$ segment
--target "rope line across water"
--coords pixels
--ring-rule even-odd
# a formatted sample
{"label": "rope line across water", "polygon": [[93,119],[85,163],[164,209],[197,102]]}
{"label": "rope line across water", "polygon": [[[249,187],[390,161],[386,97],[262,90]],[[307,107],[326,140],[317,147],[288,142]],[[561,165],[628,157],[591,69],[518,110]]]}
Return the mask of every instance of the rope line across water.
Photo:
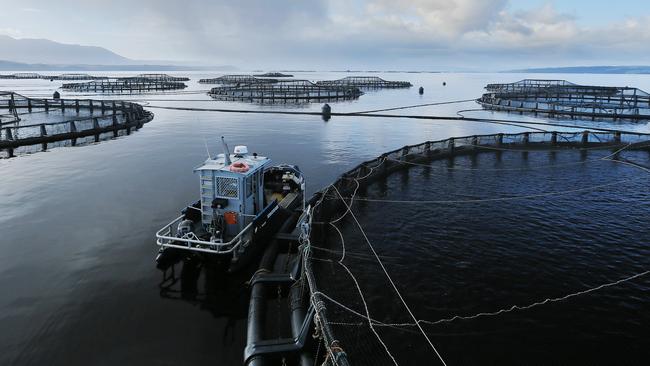
{"label": "rope line across water", "polygon": [[[453,322],[459,320],[470,320],[482,317],[486,317],[495,316],[519,310],[527,310],[532,308],[550,303],[563,301],[577,296],[584,295],[606,288],[622,284],[650,274],[650,269],[646,271],[629,276],[612,282],[606,283],[590,288],[559,297],[549,298],[526,305],[514,305],[494,311],[476,313],[472,315],[457,315],[447,318],[440,319],[435,321],[425,320],[418,320],[416,322],[431,325],[436,325]],[[321,296],[343,309],[359,317],[364,317],[364,315],[350,308],[329,296],[323,293],[320,293]],[[367,319],[376,325],[390,327],[414,327],[417,323],[387,323],[372,319]],[[339,325],[361,325],[358,323],[342,323],[332,322],[332,324]]]}

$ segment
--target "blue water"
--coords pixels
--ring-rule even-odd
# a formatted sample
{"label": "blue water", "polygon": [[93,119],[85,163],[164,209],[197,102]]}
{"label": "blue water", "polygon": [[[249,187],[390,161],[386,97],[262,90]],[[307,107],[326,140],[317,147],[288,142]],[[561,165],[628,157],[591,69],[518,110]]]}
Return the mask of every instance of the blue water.
{"label": "blue water", "polygon": [[[158,287],[161,276],[152,263],[156,250],[154,232],[176,216],[180,208],[197,197],[198,181],[191,169],[206,157],[204,139],[212,152],[218,152],[217,137],[226,136],[231,145],[246,144],[250,150],[270,157],[276,162],[297,163],[306,175],[308,192],[316,192],[352,166],[403,145],[463,135],[526,131],[526,128],[462,121],[333,117],[328,123],[315,116],[256,115],[152,109],[156,118],[135,134],[86,146],[54,148],[49,151],[0,160],[0,290],[0,364],[193,364],[241,364],[245,332],[245,314],[239,313],[229,297],[208,311],[199,302],[161,298]],[[414,88],[372,91],[353,101],[331,103],[334,112],[369,110],[415,104],[477,98],[486,83],[516,81],[529,75],[516,74],[414,74],[373,74],[388,79],[412,81]],[[320,104],[262,106],[248,103],[216,101],[199,92],[207,88],[195,82],[200,78],[218,76],[218,73],[188,73],[192,79],[184,94],[106,97],[63,92],[63,97],[143,100],[151,106],[173,106],[209,108],[320,110]],[[565,78],[575,82],[610,85],[628,85],[650,90],[650,76],[626,75],[542,75],[549,78]],[[60,83],[39,80],[2,80],[0,90],[14,90],[30,96],[49,96]],[[478,108],[475,102],[393,111],[397,114],[430,114],[454,116],[458,110]],[[600,126],[650,132],[647,123],[595,123]],[[480,264],[488,271],[495,265],[506,281],[520,277],[519,271],[509,271],[497,262]],[[296,73],[297,78],[330,79],[345,77],[346,73]],[[476,310],[464,307],[479,303],[474,296],[444,305],[457,310]],[[467,343],[459,336],[457,343],[445,346],[445,354],[463,355]],[[488,112],[468,112],[472,115],[545,121],[531,117]],[[466,248],[458,248],[457,257],[466,254]],[[418,95],[417,87],[424,86],[424,95]],[[449,272],[450,280],[462,277]]]}

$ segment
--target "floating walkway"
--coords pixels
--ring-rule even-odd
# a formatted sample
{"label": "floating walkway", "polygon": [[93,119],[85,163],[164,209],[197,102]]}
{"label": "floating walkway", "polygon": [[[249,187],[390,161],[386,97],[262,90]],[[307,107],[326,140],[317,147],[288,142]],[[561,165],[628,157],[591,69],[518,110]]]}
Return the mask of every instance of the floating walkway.
{"label": "floating walkway", "polygon": [[13,73],[15,74],[7,75],[0,75],[0,79],[50,79],[50,77],[46,76],[36,73]]}
{"label": "floating walkway", "polygon": [[138,93],[164,91],[180,90],[184,89],[188,86],[182,82],[172,81],[161,81],[138,77],[126,78],[114,80],[96,80],[84,83],[67,83],[62,85],[62,89],[70,91],[79,92],[112,93],[116,93],[120,94],[127,93]]}
{"label": "floating walkway", "polygon": [[57,75],[43,75],[36,73],[17,73],[9,75],[0,75],[0,79],[21,79],[26,80],[30,79],[59,80],[93,80],[108,79],[108,76],[97,76],[81,73],[68,73]]}
{"label": "floating walkway", "polygon": [[50,79],[59,80],[104,80],[109,78],[106,76],[96,76],[87,74],[79,73],[66,73],[68,74],[63,74],[56,76],[50,77]]}
{"label": "floating walkway", "polygon": [[285,80],[287,81],[265,82],[256,82],[247,84],[232,86],[223,86],[212,88],[208,94],[213,97],[218,99],[252,101],[276,103],[274,102],[310,102],[327,101],[348,100],[355,99],[363,94],[358,88],[352,87],[325,86],[315,84],[307,80]]}
{"label": "floating walkway", "polygon": [[[311,227],[302,238],[303,270],[310,291],[311,301],[316,310],[315,321],[324,352],[314,360],[319,364],[330,365],[409,364],[405,354],[395,355],[390,343],[383,343],[382,338],[390,329],[399,329],[400,339],[422,348],[417,351],[430,351],[430,364],[445,364],[442,356],[421,325],[430,322],[418,318],[411,312],[408,301],[401,295],[383,264],[383,258],[376,252],[356,218],[351,206],[356,200],[365,205],[363,197],[369,185],[396,172],[416,166],[429,165],[432,161],[451,159],[456,156],[487,153],[500,154],[504,151],[542,151],[610,149],[614,158],[620,150],[650,150],[650,134],[613,132],[609,133],[586,131],[574,133],[557,132],[480,135],[453,138],[408,146],[388,152],[374,159],[365,162],[346,172],[312,199],[315,203],[309,208],[310,216],[303,221]],[[353,260],[368,261],[378,266],[379,273],[360,277],[358,281],[353,274]],[[336,224],[346,217],[364,236],[359,236],[356,243],[345,238]],[[372,288],[381,288],[382,294],[372,293],[373,297],[380,296],[382,305],[376,304],[369,310],[361,288],[368,288],[369,282],[380,281],[385,287],[375,282]],[[572,190],[579,193],[595,187],[587,187]],[[382,319],[401,320],[394,325]]]}
{"label": "floating walkway", "polygon": [[61,80],[65,81],[72,80],[88,80],[86,81],[95,80],[122,80],[144,82],[183,82],[191,80],[187,77],[177,77],[164,74],[141,74],[129,77],[113,77],[92,75],[83,73],[66,73],[58,75],[44,75],[36,73],[17,73],[9,75],[0,75],[0,79],[41,79],[54,81],[55,80]]}
{"label": "floating walkway", "polygon": [[140,74],[133,77],[128,77],[118,78],[116,79],[120,80],[140,81],[145,82],[149,81],[152,82],[185,82],[191,80],[187,77],[178,77],[172,76],[165,74],[153,74]]}
{"label": "floating walkway", "polygon": [[528,113],[542,113],[554,117],[568,116],[572,118],[613,119],[646,120],[650,119],[650,95],[640,89],[628,87],[591,86],[574,84],[564,80],[544,80],[526,79],[518,82],[505,84],[489,84],[485,87],[488,92],[476,101],[486,109],[501,111]]}
{"label": "floating walkway", "polygon": [[388,81],[378,77],[370,76],[350,76],[338,80],[322,81],[318,81],[317,84],[324,86],[347,87],[353,87],[374,89],[391,88],[408,88],[412,86],[411,82],[401,81]]}
{"label": "floating walkway", "polygon": [[37,145],[44,151],[48,149],[48,144],[53,144],[67,140],[72,147],[83,142],[97,142],[104,138],[117,137],[122,130],[127,134],[142,127],[146,123],[153,119],[153,113],[145,110],[138,104],[121,101],[91,100],[85,99],[41,99],[29,98],[13,92],[1,92],[0,97],[0,115],[5,116],[9,114],[21,118],[17,121],[8,121],[2,117],[0,127],[0,151],[5,152],[5,157],[13,157],[17,149],[30,146]]}
{"label": "floating walkway", "polygon": [[237,85],[259,83],[273,83],[278,82],[278,80],[265,78],[259,79],[254,76],[250,75],[225,75],[220,77],[214,78],[204,79],[200,79],[198,83],[206,84],[229,85]]}
{"label": "floating walkway", "polygon": [[270,78],[280,78],[293,77],[293,75],[280,73],[281,72],[268,72],[268,73],[252,75],[255,77]]}

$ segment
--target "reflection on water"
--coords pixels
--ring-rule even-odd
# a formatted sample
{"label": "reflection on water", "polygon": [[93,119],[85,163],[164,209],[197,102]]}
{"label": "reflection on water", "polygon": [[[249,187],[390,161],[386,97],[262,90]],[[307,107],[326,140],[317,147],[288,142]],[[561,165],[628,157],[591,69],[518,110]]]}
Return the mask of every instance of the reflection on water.
{"label": "reflection on water", "polygon": [[[47,364],[56,365],[119,364],[228,365],[241,363],[245,339],[245,321],[231,304],[245,302],[237,291],[217,287],[224,284],[207,285],[204,281],[206,269],[201,267],[195,300],[169,301],[167,297],[190,298],[192,280],[184,287],[181,279],[161,295],[159,271],[155,267],[154,233],[178,215],[180,209],[197,199],[198,181],[191,169],[206,158],[204,138],[212,152],[220,151],[216,138],[226,136],[231,145],[246,144],[251,152],[267,155],[276,163],[297,163],[306,175],[308,192],[313,193],[356,164],[404,145],[454,136],[525,131],[518,127],[469,122],[334,117],[326,123],[317,116],[258,115],[151,109],[156,117],[139,132],[102,143],[70,148],[54,148],[48,152],[0,160],[0,267],[0,364]],[[509,74],[392,74],[376,75],[388,80],[406,80],[413,83],[413,88],[370,91],[354,101],[330,103],[333,112],[350,112],[424,103],[477,98],[487,82],[516,81],[529,75]],[[127,99],[150,100],[149,105],[207,108],[288,109],[288,105],[262,105],[214,100],[205,95],[206,88],[195,80],[219,74],[190,73],[192,78],[183,94],[167,94],[120,96]],[[633,85],[650,91],[650,76],[545,75],[580,82],[615,85]],[[32,96],[50,96],[61,83],[39,80],[9,81],[1,85]],[[391,111],[395,114],[421,114],[454,115],[458,109],[477,108],[473,102]],[[340,79],[346,73],[300,73],[295,76],[301,79]],[[649,131],[646,123],[596,124],[603,126]],[[111,99],[116,97],[62,92],[62,97]],[[300,110],[321,111],[321,103],[297,106]],[[505,279],[520,278],[497,263]],[[470,303],[464,300],[459,304],[448,304],[453,310]],[[463,338],[457,338],[458,352],[463,353]],[[481,115],[507,117],[507,115],[477,112]],[[418,86],[424,86],[424,95],[418,95]],[[209,305],[197,301],[210,298]],[[532,121],[532,116],[515,116]],[[458,257],[468,248],[459,248]]]}
{"label": "reflection on water", "polygon": [[[210,313],[215,317],[226,319],[226,325],[223,330],[223,338],[230,337],[232,342],[235,333],[234,328],[239,320],[246,320],[248,312],[248,305],[250,290],[246,282],[251,277],[252,273],[247,272],[234,275],[228,273],[228,263],[216,260],[211,260],[207,257],[191,254],[182,259],[181,263],[172,266],[163,272],[163,278],[159,285],[161,298],[167,300],[177,300],[184,301]],[[177,275],[177,267],[180,267],[180,273]]]}

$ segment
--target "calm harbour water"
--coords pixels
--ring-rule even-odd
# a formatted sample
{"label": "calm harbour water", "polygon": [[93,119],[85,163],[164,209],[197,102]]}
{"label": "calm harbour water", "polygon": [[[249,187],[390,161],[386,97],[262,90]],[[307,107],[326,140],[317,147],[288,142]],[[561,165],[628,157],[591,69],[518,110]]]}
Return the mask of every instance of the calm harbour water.
{"label": "calm harbour water", "polygon": [[[153,261],[157,249],[154,243],[154,232],[177,216],[179,210],[198,195],[198,180],[191,170],[206,157],[204,138],[212,152],[218,152],[217,137],[225,135],[231,146],[242,144],[276,162],[299,164],[305,175],[310,193],[320,189],[352,166],[403,145],[463,135],[526,131],[518,127],[469,122],[437,121],[390,118],[334,118],[327,123],[315,116],[256,115],[153,109],[154,120],[132,135],[91,145],[57,149],[0,161],[0,325],[0,364],[34,365],[38,364],[65,365],[87,364],[232,365],[241,363],[245,337],[246,314],[225,303],[221,311],[207,311],[199,302],[162,298],[158,286],[161,276]],[[422,103],[478,98],[488,82],[516,81],[531,75],[517,74],[423,74],[389,73],[376,75],[387,79],[411,81],[415,87],[408,89],[370,91],[355,101],[331,103],[334,112],[370,110]],[[260,106],[246,103],[214,101],[202,93],[174,95],[119,96],[126,99],[148,100],[149,106],[175,106],[205,108],[276,109],[320,110],[321,104]],[[537,78],[561,78],[580,83],[635,86],[650,91],[650,76],[628,75],[532,75]],[[2,80],[0,90],[15,90],[29,96],[50,95],[59,84],[45,81]],[[454,116],[458,110],[479,108],[474,102],[390,112],[397,114],[430,114]],[[490,262],[476,269],[499,278],[495,285],[521,275],[519,270],[509,270],[499,262]],[[649,132],[648,124],[596,122],[597,126]],[[346,73],[298,73],[295,77],[315,80],[345,77]],[[203,90],[208,88],[195,82],[200,78],[215,76],[219,73],[190,73],[189,90]],[[466,352],[462,340],[445,348],[447,354]],[[463,309],[478,296],[443,306]],[[528,116],[494,114],[499,117],[534,120]],[[454,255],[463,256],[468,248],[458,247]],[[647,244],[647,236],[639,236],[637,245]],[[466,114],[488,116],[489,112],[470,112]],[[544,225],[545,216],[531,218]],[[526,298],[536,299],[547,294],[542,292]],[[423,96],[418,95],[418,86],[426,88]],[[494,350],[496,356],[508,350]],[[633,312],[620,315],[627,319]],[[449,274],[450,281],[460,279]],[[76,95],[63,92],[63,97]],[[645,296],[645,312],[649,300]]]}

